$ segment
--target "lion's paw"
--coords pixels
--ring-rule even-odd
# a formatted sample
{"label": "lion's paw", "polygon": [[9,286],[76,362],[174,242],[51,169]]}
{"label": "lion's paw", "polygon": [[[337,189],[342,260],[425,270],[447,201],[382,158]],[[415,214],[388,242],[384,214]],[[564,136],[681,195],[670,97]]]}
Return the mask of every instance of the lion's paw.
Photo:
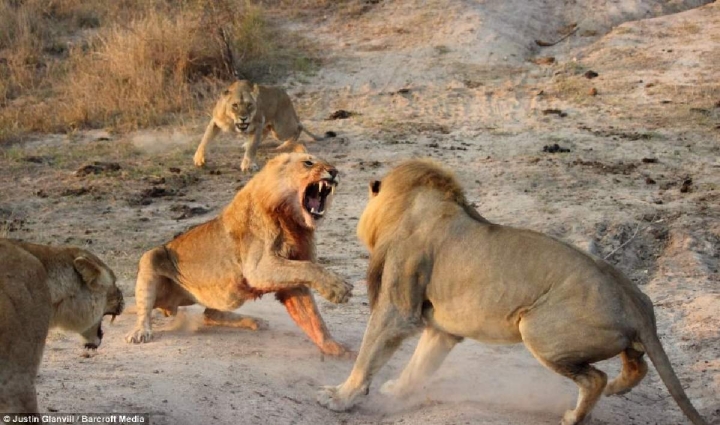
{"label": "lion's paw", "polygon": [[257,164],[250,160],[250,159],[246,157],[242,159],[241,168],[241,172],[245,173],[257,171],[259,169],[258,168]]}
{"label": "lion's paw", "polygon": [[607,385],[604,391],[604,395],[608,397],[615,395],[623,395],[630,392],[632,388],[628,388],[622,385],[614,380]]}
{"label": "lion's paw", "polygon": [[329,301],[337,304],[342,303],[347,303],[352,294],[353,285],[344,281],[338,277],[333,282],[318,289],[318,291],[322,297]]}
{"label": "lion's paw", "polygon": [[318,392],[317,397],[317,401],[320,405],[333,411],[340,412],[348,410],[352,405],[351,401],[342,398],[339,393],[340,386],[324,386]]}
{"label": "lion's paw", "polygon": [[133,343],[137,344],[150,342],[153,338],[153,334],[152,330],[148,329],[141,328],[137,328],[126,335],[125,339],[127,343]]}
{"label": "lion's paw", "polygon": [[204,167],[206,162],[204,156],[204,155],[195,154],[194,159],[194,165],[199,168],[200,168]]}
{"label": "lion's paw", "polygon": [[339,357],[353,359],[357,356],[350,350],[348,348],[334,340],[329,340],[324,342],[324,344],[320,348],[323,354]]}
{"label": "lion's paw", "polygon": [[379,390],[381,394],[396,397],[400,395],[398,384],[399,378],[394,380],[389,380],[384,383]]}
{"label": "lion's paw", "polygon": [[584,424],[590,422],[590,415],[585,415],[585,417],[581,419],[578,419],[578,416],[575,410],[569,410],[565,412],[565,413],[561,421],[560,420],[560,425],[577,425],[582,423]]}

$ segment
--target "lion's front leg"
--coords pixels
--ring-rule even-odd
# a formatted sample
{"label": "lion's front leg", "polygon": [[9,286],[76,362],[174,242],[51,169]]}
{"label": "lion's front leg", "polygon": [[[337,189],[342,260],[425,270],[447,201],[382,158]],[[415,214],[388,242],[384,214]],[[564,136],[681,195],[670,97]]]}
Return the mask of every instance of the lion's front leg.
{"label": "lion's front leg", "polygon": [[255,130],[252,139],[246,143],[244,156],[241,165],[241,171],[244,173],[257,170],[259,166],[255,163],[256,151],[263,138],[264,120],[262,124],[255,124]]}
{"label": "lion's front leg", "polygon": [[266,251],[258,262],[248,261],[249,266],[245,267],[243,271],[244,276],[252,287],[267,292],[274,292],[306,286],[316,290],[322,296],[329,301],[335,303],[346,303],[352,295],[353,286],[345,281],[338,275],[310,261],[290,260],[278,257],[271,252]]}
{"label": "lion's front leg", "polygon": [[342,345],[333,339],[329,332],[325,323],[319,312],[312,294],[307,287],[299,287],[294,289],[279,291],[276,295],[277,299],[283,304],[294,321],[319,348],[325,354],[335,356],[339,356],[348,352],[347,348]]}
{"label": "lion's front leg", "polygon": [[317,398],[318,403],[331,410],[338,411],[345,411],[353,406],[357,397],[367,392],[373,376],[389,359],[405,338],[417,331],[418,327],[415,323],[402,315],[394,306],[385,303],[377,306],[369,321],[357,359],[349,376],[344,383],[336,387],[330,386],[322,388],[319,392]]}
{"label": "lion's front leg", "polygon": [[207,144],[215,138],[220,131],[220,128],[216,125],[214,120],[211,120],[206,129],[202,139],[194,155],[194,165],[197,167],[203,167],[205,164],[205,151]]}
{"label": "lion's front leg", "polygon": [[128,343],[141,343],[150,342],[153,336],[151,326],[151,321],[152,311],[155,306],[159,286],[164,278],[157,273],[156,268],[158,261],[163,261],[163,252],[158,248],[147,252],[141,257],[135,291],[137,318],[137,323],[135,328],[124,337]]}

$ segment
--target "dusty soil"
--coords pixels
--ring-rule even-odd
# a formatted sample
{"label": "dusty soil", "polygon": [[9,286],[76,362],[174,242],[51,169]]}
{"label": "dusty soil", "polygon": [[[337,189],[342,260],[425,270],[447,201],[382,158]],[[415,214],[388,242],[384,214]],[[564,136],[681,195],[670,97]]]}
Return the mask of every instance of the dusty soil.
{"label": "dusty soil", "polygon": [[[477,2],[456,0],[369,2],[351,12],[328,11],[324,16],[277,13],[277,19],[319,48],[325,60],[317,72],[290,76],[285,83],[305,124],[315,132],[336,131],[338,138],[308,145],[311,151],[337,164],[343,179],[330,216],[317,235],[319,262],[355,283],[355,296],[348,305],[336,306],[320,301],[322,312],[336,338],[357,350],[369,315],[364,279],[367,254],[355,238],[355,226],[366,200],[366,183],[408,157],[432,157],[454,169],[480,213],[491,221],[546,232],[602,256],[623,270],[654,300],[660,337],[693,403],[711,423],[720,423],[720,150],[720,4],[697,1],[583,1],[561,7],[540,1]],[[116,271],[131,308],[108,329],[102,346],[93,357],[83,358],[76,336],[51,333],[37,384],[42,411],[79,412],[149,412],[155,424],[227,423],[340,424],[556,424],[563,411],[575,404],[576,386],[543,368],[520,346],[487,346],[467,340],[452,353],[435,377],[411,399],[402,402],[379,397],[377,387],[403,370],[417,339],[408,340],[376,378],[370,393],[353,411],[337,415],[315,404],[316,388],[343,381],[353,361],[323,358],[270,296],[242,307],[243,312],[269,320],[270,328],[256,332],[200,327],[200,307],[187,308],[178,319],[157,318],[158,340],[141,346],[127,346],[122,338],[135,322],[132,311],[135,268],[141,252],[218,213],[248,177],[240,174],[241,144],[226,135],[209,147],[207,170],[194,170],[191,157],[205,123],[197,122],[178,128],[140,132],[122,137],[97,131],[61,136],[44,136],[0,149],[0,229],[8,236],[42,243],[82,245],[104,258]],[[681,413],[652,368],[644,383],[625,396],[600,400],[590,424],[683,424]],[[599,364],[610,376],[618,372],[619,360]],[[340,108],[353,113],[347,119],[326,119]],[[541,47],[569,35],[556,46]]]}

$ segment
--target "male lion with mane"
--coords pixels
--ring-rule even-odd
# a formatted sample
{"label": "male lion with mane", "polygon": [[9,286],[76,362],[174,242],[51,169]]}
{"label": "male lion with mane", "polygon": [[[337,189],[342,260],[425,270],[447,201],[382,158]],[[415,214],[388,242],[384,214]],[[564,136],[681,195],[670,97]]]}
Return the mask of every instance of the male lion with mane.
{"label": "male lion with mane", "polygon": [[324,140],[310,132],[299,121],[291,100],[283,88],[253,84],[246,80],[241,80],[235,82],[222,93],[213,110],[212,116],[194,156],[194,163],[198,168],[205,165],[205,148],[221,131],[228,132],[234,131],[252,137],[245,145],[245,151],[241,166],[241,171],[246,172],[256,169],[255,159],[257,148],[268,133],[272,133],[275,138],[283,143],[277,150],[300,151],[297,142],[303,131],[316,141]]}
{"label": "male lion with mane", "polygon": [[337,169],[325,161],[305,153],[285,153],[274,158],[239,191],[232,202],[217,218],[195,227],[165,244],[145,253],[140,261],[136,287],[137,327],[125,337],[128,342],[139,343],[151,341],[151,311],[158,307],[167,315],[175,315],[178,307],[198,303],[205,306],[205,324],[257,329],[258,321],[254,318],[231,313],[246,301],[273,292],[297,324],[325,354],[341,355],[347,350],[331,337],[319,312],[309,288],[313,288],[329,301],[336,303],[347,302],[353,287],[338,276],[315,263],[314,231],[328,209],[339,180]]}
{"label": "male lion with mane", "polygon": [[116,285],[114,273],[98,258],[88,251],[74,247],[53,247],[0,238],[0,413],[38,413],[35,380],[41,361],[47,335],[50,328],[61,328],[79,333],[83,338],[85,348],[95,350],[101,344],[103,333],[101,327],[103,316],[108,315],[115,316],[121,314],[124,305],[122,293]]}
{"label": "male lion with mane", "polygon": [[[317,395],[320,404],[337,412],[351,408],[359,395],[366,393],[372,378],[387,361],[405,338],[423,328],[419,343],[409,363],[398,379],[384,383],[382,393],[402,396],[419,387],[436,370],[453,347],[464,338],[493,343],[523,343],[544,366],[573,380],[580,389],[576,409],[565,412],[561,425],[578,424],[585,419],[601,395],[623,394],[637,385],[648,370],[642,355],[647,352],[671,394],[687,417],[696,425],[706,424],[689,401],[658,339],[652,303],[633,283],[605,261],[587,254],[567,244],[536,232],[492,224],[479,215],[467,202],[461,187],[449,172],[428,160],[410,160],[393,169],[382,181],[371,182],[369,202],[358,224],[358,236],[371,252],[367,278],[371,315],[356,362],[347,380],[337,387],[324,387]],[[590,364],[619,355],[624,363],[620,375],[608,383],[605,374]]]}

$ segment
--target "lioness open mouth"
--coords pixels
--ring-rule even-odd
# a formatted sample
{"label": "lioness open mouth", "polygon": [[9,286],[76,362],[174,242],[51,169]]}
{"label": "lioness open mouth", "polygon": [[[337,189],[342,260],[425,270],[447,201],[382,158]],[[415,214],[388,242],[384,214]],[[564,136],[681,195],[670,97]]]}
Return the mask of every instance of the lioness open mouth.
{"label": "lioness open mouth", "polygon": [[325,212],[327,197],[334,193],[337,182],[334,180],[324,179],[317,182],[312,183],[306,187],[303,199],[303,206],[307,212],[311,215],[314,220],[317,220],[323,217]]}
{"label": "lioness open mouth", "polygon": [[238,130],[242,132],[246,131],[249,127],[249,123],[244,123],[240,122],[242,123],[236,123],[235,125],[237,129]]}

